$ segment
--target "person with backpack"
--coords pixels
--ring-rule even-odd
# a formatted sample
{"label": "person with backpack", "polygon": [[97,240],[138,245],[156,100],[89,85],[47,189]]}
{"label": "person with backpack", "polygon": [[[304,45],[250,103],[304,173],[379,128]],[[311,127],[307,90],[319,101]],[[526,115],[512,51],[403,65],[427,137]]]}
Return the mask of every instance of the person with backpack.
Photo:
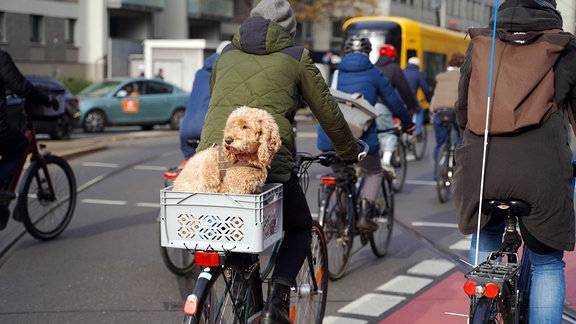
{"label": "person with backpack", "polygon": [[[490,69],[493,30],[489,28],[469,30],[472,37],[463,65],[460,70],[459,95],[455,108],[462,137],[462,145],[457,146],[455,155],[454,194],[459,230],[465,234],[473,234],[470,255],[471,263],[478,264],[486,260],[489,252],[495,250],[501,245],[504,221],[482,214],[480,223],[479,258],[475,259],[476,239],[481,181],[484,181],[482,199],[520,199],[531,205],[530,215],[520,217],[519,224],[524,243],[528,247],[531,272],[529,315],[530,323],[560,323],[566,290],[564,271],[564,251],[573,251],[575,244],[575,220],[572,187],[573,173],[568,121],[574,117],[574,100],[576,96],[576,42],[573,35],[562,31],[563,22],[554,0],[507,0],[497,8],[494,66]],[[490,105],[489,125],[486,130],[486,110],[488,101]],[[490,101],[487,97],[488,83],[492,82]]]}
{"label": "person with backpack", "polygon": [[[390,83],[379,70],[374,67],[368,56],[372,49],[371,43],[366,37],[355,35],[345,40],[344,47],[344,56],[332,78],[337,90],[352,94],[358,93],[373,106],[380,97],[383,102],[392,112],[394,116],[400,118],[403,128],[409,132],[414,130],[415,126],[409,113],[402,101]],[[379,143],[377,133],[375,121],[359,138],[369,145],[369,153],[359,164],[365,177],[364,188],[362,192],[362,209],[356,226],[367,233],[377,230],[378,225],[372,221],[371,217],[375,211],[374,202],[379,191],[383,176],[380,161]],[[328,151],[334,149],[321,124],[317,130],[318,135],[317,146],[321,151]]]}
{"label": "person with backpack", "polygon": [[[412,114],[417,111],[418,105],[416,98],[411,89],[407,81],[399,64],[396,62],[397,52],[396,48],[390,44],[385,44],[379,48],[379,57],[374,66],[382,72],[396,90],[410,113]],[[384,169],[391,170],[395,170],[390,165],[392,155],[398,138],[393,132],[379,132],[378,136],[382,153],[381,165]],[[383,104],[380,98],[375,106],[376,109],[380,115],[376,119],[377,126],[378,130],[385,130],[393,128],[394,124],[392,118],[391,111]]]}

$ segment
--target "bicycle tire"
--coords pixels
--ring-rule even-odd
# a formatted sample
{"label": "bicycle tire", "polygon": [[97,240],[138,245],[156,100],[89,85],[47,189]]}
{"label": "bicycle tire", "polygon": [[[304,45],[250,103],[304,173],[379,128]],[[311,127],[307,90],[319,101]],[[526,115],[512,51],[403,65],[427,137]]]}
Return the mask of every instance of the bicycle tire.
{"label": "bicycle tire", "polygon": [[517,307],[513,307],[514,298],[511,294],[511,290],[507,284],[504,284],[502,291],[497,298],[492,299],[486,298],[481,298],[477,300],[470,324],[483,324],[487,323],[502,324],[516,324]]}
{"label": "bicycle tire", "polygon": [[330,256],[328,270],[330,280],[337,280],[343,277],[348,268],[354,239],[354,235],[352,231],[352,226],[354,226],[354,212],[351,208],[349,200],[349,192],[348,188],[344,186],[323,185],[322,196],[320,208],[320,218],[322,220],[322,225],[326,239],[327,249]]}
{"label": "bicycle tire", "polygon": [[253,264],[252,255],[244,254],[237,254],[227,257],[223,267],[215,267],[211,269],[210,274],[211,276],[205,289],[198,294],[205,294],[198,299],[204,298],[204,304],[200,305],[196,315],[185,315],[184,323],[191,323],[206,324],[221,323],[240,324],[248,322],[248,319],[253,316],[261,310],[263,306],[262,287],[259,275],[259,267],[254,268],[248,277],[246,270]]}
{"label": "bicycle tire", "polygon": [[[18,216],[22,220],[27,231],[35,238],[39,240],[50,240],[55,238],[61,234],[69,224],[73,215],[76,204],[77,194],[76,180],[72,169],[68,163],[63,158],[52,155],[48,155],[44,157],[46,162],[46,169],[37,160],[33,161],[26,172],[25,176],[19,191],[19,195],[17,207]],[[51,180],[55,196],[55,200],[50,197],[49,188],[47,188],[47,179],[48,175]]]}
{"label": "bicycle tire", "polygon": [[449,201],[451,197],[451,192],[452,176],[448,173],[450,173],[450,161],[451,156],[450,151],[450,146],[446,143],[441,146],[439,152],[438,161],[436,171],[436,188],[439,200],[442,203]]}
{"label": "bicycle tire", "polygon": [[188,250],[184,249],[174,248],[170,248],[161,246],[160,250],[163,262],[168,269],[170,271],[174,274],[179,276],[183,276],[193,272],[196,268],[194,260],[194,256],[192,252]]}
{"label": "bicycle tire", "polygon": [[409,135],[406,140],[410,143],[407,146],[412,153],[413,153],[416,160],[421,160],[423,157],[425,153],[427,146],[427,131],[425,126],[423,124],[420,138],[417,138],[416,135]]}
{"label": "bicycle tire", "polygon": [[382,257],[386,255],[391,241],[394,223],[394,191],[392,187],[392,176],[388,173],[385,172],[382,179],[382,186],[375,202],[377,212],[379,214],[372,220],[378,224],[378,229],[369,235],[370,245],[373,252],[377,257]]}
{"label": "bicycle tire", "polygon": [[291,293],[290,302],[290,312],[291,322],[297,324],[321,324],[323,319],[326,307],[328,290],[328,255],[326,242],[321,225],[317,221],[313,221],[311,248],[307,257],[299,273],[296,278],[296,292]]}
{"label": "bicycle tire", "polygon": [[397,193],[401,192],[406,180],[407,170],[406,149],[403,142],[399,140],[394,151],[392,155],[391,162],[392,167],[393,166],[395,175],[394,173],[393,187],[395,192]]}

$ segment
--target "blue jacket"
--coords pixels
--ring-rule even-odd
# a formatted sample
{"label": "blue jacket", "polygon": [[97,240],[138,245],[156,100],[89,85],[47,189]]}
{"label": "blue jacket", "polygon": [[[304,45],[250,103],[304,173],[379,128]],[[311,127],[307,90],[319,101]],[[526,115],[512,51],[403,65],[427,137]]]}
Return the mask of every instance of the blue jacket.
{"label": "blue jacket", "polygon": [[[352,53],[345,56],[340,63],[338,69],[339,70],[338,77],[337,89],[347,93],[361,93],[370,104],[375,105],[379,96],[385,105],[390,109],[394,116],[400,118],[404,127],[408,127],[412,125],[412,119],[396,91],[380,70],[376,69],[370,61],[368,56],[361,53]],[[370,146],[370,153],[375,154],[379,152],[379,146],[376,125],[374,122],[370,127],[360,138]],[[325,151],[332,150],[332,145],[322,128],[318,125],[318,132],[317,145],[318,149]]]}
{"label": "blue jacket", "polygon": [[424,94],[427,101],[430,102],[432,97],[432,93],[430,92],[429,85],[424,76],[422,72],[419,71],[419,67],[414,64],[407,64],[403,71],[405,77],[414,95],[416,95],[418,88],[421,88]]}
{"label": "blue jacket", "polygon": [[204,122],[205,116],[207,112],[210,99],[210,81],[212,68],[218,56],[215,52],[205,60],[203,67],[196,72],[192,89],[180,129],[180,147],[185,159],[189,158],[195,153],[193,148],[190,147],[185,143],[186,139],[200,139],[202,129]]}

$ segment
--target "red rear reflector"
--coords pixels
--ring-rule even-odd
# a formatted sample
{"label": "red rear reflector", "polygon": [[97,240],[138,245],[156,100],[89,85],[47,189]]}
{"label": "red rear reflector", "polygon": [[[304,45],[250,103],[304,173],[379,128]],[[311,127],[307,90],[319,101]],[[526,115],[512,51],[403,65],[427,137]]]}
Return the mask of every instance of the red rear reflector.
{"label": "red rear reflector", "polygon": [[164,176],[166,179],[170,179],[172,180],[177,178],[178,174],[177,172],[172,172],[166,171],[168,172],[164,172]]}
{"label": "red rear reflector", "polygon": [[493,283],[487,283],[485,287],[485,289],[484,296],[488,298],[495,298],[497,295],[498,297],[499,290],[498,285],[497,285]]}
{"label": "red rear reflector", "polygon": [[196,314],[198,306],[198,299],[196,295],[195,295],[192,294],[187,297],[184,307],[184,312],[189,315],[193,315]]}
{"label": "red rear reflector", "polygon": [[336,179],[334,177],[330,177],[322,176],[321,179],[322,184],[336,185]]}
{"label": "red rear reflector", "polygon": [[469,280],[465,282],[464,287],[464,291],[467,295],[471,297],[475,295],[475,291],[476,283],[473,281]]}
{"label": "red rear reflector", "polygon": [[216,252],[208,252],[198,251],[194,253],[195,260],[195,264],[200,266],[215,267],[219,266],[219,254]]}

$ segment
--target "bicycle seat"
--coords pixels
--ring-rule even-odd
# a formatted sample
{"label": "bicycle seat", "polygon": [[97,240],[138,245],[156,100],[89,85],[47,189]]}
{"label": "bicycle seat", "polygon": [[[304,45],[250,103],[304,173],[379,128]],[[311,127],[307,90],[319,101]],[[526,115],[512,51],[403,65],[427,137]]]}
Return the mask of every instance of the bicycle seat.
{"label": "bicycle seat", "polygon": [[512,216],[520,217],[521,216],[529,215],[531,211],[531,206],[527,202],[517,199],[511,199],[507,200],[489,199],[483,200],[482,204],[482,208],[485,214],[499,215],[505,217],[508,212],[510,212]]}

